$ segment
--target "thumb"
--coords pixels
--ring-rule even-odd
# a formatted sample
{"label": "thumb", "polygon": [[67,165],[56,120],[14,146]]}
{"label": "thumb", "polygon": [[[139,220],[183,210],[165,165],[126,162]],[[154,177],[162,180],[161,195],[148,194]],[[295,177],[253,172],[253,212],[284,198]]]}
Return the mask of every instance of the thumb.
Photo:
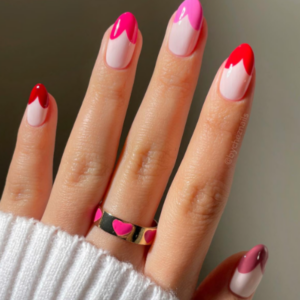
{"label": "thumb", "polygon": [[258,245],[247,252],[240,252],[228,258],[209,274],[207,278],[202,282],[195,294],[193,299],[198,300],[208,300],[212,299],[217,300],[221,300],[252,299],[253,295],[262,279],[265,267],[268,257],[268,251],[265,245]]}

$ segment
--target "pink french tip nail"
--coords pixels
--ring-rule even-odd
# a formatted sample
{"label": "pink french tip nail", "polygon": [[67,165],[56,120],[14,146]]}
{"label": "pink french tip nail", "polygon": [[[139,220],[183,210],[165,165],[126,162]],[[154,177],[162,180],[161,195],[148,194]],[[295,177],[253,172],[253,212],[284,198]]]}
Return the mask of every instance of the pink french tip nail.
{"label": "pink french tip nail", "polygon": [[49,105],[49,96],[47,91],[44,85],[42,84],[37,84],[32,90],[29,99],[27,109],[27,120],[30,125],[36,127],[42,125],[45,121]]}
{"label": "pink french tip nail", "polygon": [[100,208],[98,208],[94,217],[94,222],[97,222],[100,218],[101,220],[102,214],[102,212]]}
{"label": "pink french tip nail", "polygon": [[136,19],[132,13],[126,12],[119,17],[116,21],[112,29],[106,52],[106,60],[108,65],[113,68],[118,69],[123,69],[127,67],[131,60],[133,55],[137,39],[138,33],[138,25]]}
{"label": "pink french tip nail", "polygon": [[255,62],[254,54],[252,49],[250,45],[246,44],[242,44],[235,49],[231,54],[228,59],[225,65],[222,75],[220,83],[220,91],[225,99],[238,101],[237,100],[242,100],[249,86],[251,80]]}
{"label": "pink french tip nail", "polygon": [[238,266],[234,274],[230,284],[230,290],[235,294],[241,297],[246,298],[250,297],[256,290],[258,286],[262,279],[268,258],[268,250],[266,246],[262,245],[257,245],[245,254],[240,261]]}
{"label": "pink french tip nail", "polygon": [[189,56],[193,51],[195,47],[198,40],[203,19],[203,10],[201,4],[198,0],[185,0],[179,7],[176,13],[173,23],[169,39],[169,48],[175,55],[182,56]]}

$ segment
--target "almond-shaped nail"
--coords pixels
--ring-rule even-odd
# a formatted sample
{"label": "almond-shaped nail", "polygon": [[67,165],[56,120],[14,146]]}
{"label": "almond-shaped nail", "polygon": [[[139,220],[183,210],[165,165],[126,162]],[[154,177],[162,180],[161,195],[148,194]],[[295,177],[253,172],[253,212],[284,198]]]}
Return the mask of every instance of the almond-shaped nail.
{"label": "almond-shaped nail", "polygon": [[172,27],[169,39],[169,48],[175,55],[182,56],[187,56],[191,55],[195,47],[198,40],[203,19],[203,10],[201,4],[198,0],[185,0],[179,7],[174,18]]}
{"label": "almond-shaped nail", "polygon": [[108,65],[113,68],[118,69],[123,69],[127,67],[131,60],[133,55],[137,39],[138,33],[138,25],[136,19],[132,13],[126,12],[119,17],[116,21],[112,29],[109,40],[106,53],[106,60]]}
{"label": "almond-shaped nail", "polygon": [[245,254],[240,261],[238,266],[234,274],[230,284],[230,290],[235,294],[243,298],[247,298],[251,296],[256,290],[258,286],[262,279],[268,258],[268,250],[266,246],[262,245],[257,245]]}
{"label": "almond-shaped nail", "polygon": [[246,44],[242,44],[235,49],[231,54],[228,59],[225,65],[220,82],[220,91],[224,98],[235,101],[243,99],[251,81],[255,60],[253,51],[250,45]]}
{"label": "almond-shaped nail", "polygon": [[37,84],[32,90],[29,99],[27,109],[27,120],[30,125],[36,127],[41,126],[44,122],[46,118],[48,110],[49,104],[49,96],[47,91],[44,85],[42,84]]}

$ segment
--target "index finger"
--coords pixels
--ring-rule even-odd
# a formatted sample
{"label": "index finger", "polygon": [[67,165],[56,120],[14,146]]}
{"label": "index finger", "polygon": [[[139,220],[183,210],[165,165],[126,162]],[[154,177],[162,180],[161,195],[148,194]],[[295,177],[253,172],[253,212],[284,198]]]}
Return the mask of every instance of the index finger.
{"label": "index finger", "polygon": [[146,262],[145,272],[165,288],[177,289],[179,297],[188,298],[194,290],[201,267],[227,200],[231,185],[235,164],[242,140],[249,118],[254,89],[255,76],[254,71],[254,56],[250,46],[244,44],[237,48],[219,70],[206,100],[199,120],[187,151],[170,189],[165,202],[161,217],[155,242]]}

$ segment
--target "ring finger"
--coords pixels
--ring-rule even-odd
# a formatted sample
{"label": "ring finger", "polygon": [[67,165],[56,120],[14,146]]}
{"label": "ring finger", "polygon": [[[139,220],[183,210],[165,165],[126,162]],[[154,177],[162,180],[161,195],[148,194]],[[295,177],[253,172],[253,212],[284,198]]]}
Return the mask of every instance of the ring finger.
{"label": "ring finger", "polygon": [[55,225],[72,234],[85,235],[90,227],[95,209],[104,193],[114,165],[120,136],[133,84],[137,64],[142,44],[142,38],[139,32],[135,17],[130,13],[125,13],[119,17],[113,28],[109,29],[104,36],[100,51],[94,67],[87,92],[65,150],[46,210],[42,220],[43,222]]}
{"label": "ring finger", "polygon": [[[177,12],[170,20],[165,39],[160,51],[154,73],[144,99],[131,128],[104,204],[103,209],[115,216],[131,223],[146,227],[151,225],[160,201],[175,163],[190,106],[197,82],[207,35],[207,25],[203,18],[202,8],[199,0],[189,0],[182,3]],[[142,265],[144,254],[144,247],[132,244],[108,234],[97,227],[93,227],[87,238],[96,245],[109,251],[121,260],[129,261],[137,266]],[[188,15],[191,11],[186,12],[186,8],[193,9],[194,17],[192,25]]]}

